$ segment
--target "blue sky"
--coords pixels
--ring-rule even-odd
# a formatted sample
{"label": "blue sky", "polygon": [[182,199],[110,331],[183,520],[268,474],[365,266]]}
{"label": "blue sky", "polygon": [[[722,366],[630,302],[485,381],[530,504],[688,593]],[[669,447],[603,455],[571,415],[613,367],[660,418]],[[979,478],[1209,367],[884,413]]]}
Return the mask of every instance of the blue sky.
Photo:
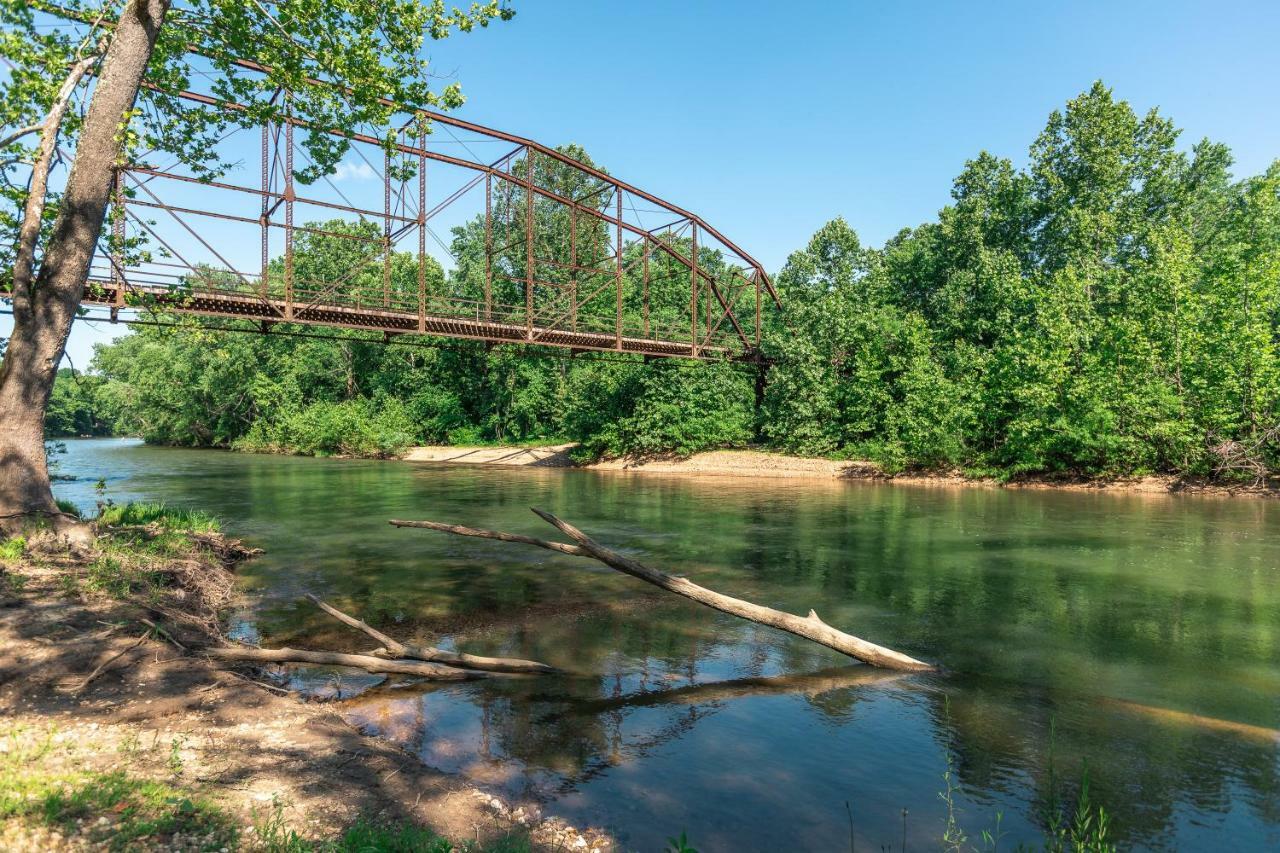
{"label": "blue sky", "polygon": [[[774,271],[827,220],[843,215],[870,244],[878,244],[901,228],[929,220],[948,201],[951,179],[983,148],[1021,163],[1049,113],[1101,78],[1141,112],[1155,106],[1183,129],[1185,146],[1206,136],[1232,147],[1239,175],[1261,172],[1280,152],[1280,2],[866,3],[677,2],[664,0],[636,3],[553,0],[515,0],[516,19],[431,46],[435,72],[459,79],[469,99],[460,116],[552,144],[579,142],[612,173],[700,214]],[[90,344],[105,335],[78,324],[70,350],[77,366],[86,365]]]}

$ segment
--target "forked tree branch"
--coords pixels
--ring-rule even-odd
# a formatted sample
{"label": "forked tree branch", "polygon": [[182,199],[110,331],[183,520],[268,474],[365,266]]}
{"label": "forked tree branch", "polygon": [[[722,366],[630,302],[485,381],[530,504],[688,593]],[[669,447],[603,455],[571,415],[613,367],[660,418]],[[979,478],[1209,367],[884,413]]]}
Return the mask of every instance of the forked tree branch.
{"label": "forked tree branch", "polygon": [[505,673],[536,673],[549,674],[559,672],[556,668],[536,661],[508,658],[485,657],[402,643],[373,628],[366,623],[337,609],[308,593],[306,597],[327,613],[347,625],[361,631],[384,645],[372,654],[380,658],[406,658],[449,665],[474,670]]}
{"label": "forked tree branch", "polygon": [[590,557],[609,567],[660,588],[720,611],[746,620],[776,628],[812,641],[874,666],[903,671],[929,671],[935,669],[932,665],[841,631],[824,623],[812,609],[805,618],[725,595],[642,564],[597,543],[581,531],[550,513],[534,508],[534,512],[577,543],[573,545],[514,534],[443,524],[439,522],[391,520],[392,526],[425,528],[459,535],[526,544],[576,556]]}
{"label": "forked tree branch", "polygon": [[[32,164],[32,172],[17,243],[13,271],[13,301],[15,322],[25,319],[30,307],[30,290],[34,279],[35,255],[45,208],[49,176],[57,148],[57,138],[74,92],[89,71],[101,58],[105,49],[105,40],[99,44],[100,50],[76,61],[63,82],[45,118],[38,127],[41,133],[37,154]],[[3,144],[9,144],[17,139],[10,139]]]}

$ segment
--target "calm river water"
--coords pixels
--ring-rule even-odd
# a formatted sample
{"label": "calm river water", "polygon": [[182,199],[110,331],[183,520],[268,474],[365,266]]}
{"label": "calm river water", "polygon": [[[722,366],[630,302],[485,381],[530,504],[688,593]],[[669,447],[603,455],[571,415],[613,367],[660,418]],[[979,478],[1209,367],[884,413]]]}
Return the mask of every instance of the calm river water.
{"label": "calm river water", "polygon": [[[490,790],[543,802],[547,813],[610,829],[628,849],[654,851],[683,830],[700,850],[848,850],[851,824],[858,849],[937,849],[945,822],[944,773],[951,767],[958,820],[973,842],[1000,821],[1002,850],[1039,838],[1051,774],[1070,798],[1087,766],[1091,798],[1109,809],[1120,845],[1164,849],[1280,849],[1280,505],[1261,500],[1012,491],[645,475],[293,458],[151,448],[123,440],[69,441],[57,493],[91,509],[99,476],[113,500],[148,499],[211,510],[230,531],[267,551],[242,572],[257,605],[237,618],[240,634],[269,643],[362,649],[368,643],[299,598],[312,591],[403,638],[428,638],[472,652],[540,658],[579,675],[372,691],[340,702],[349,718],[399,741],[433,766],[466,774]],[[388,517],[425,518],[546,536],[552,531],[527,508],[548,508],[605,542],[725,592],[801,613],[812,607],[829,623],[946,666],[946,675],[898,676],[858,667],[804,641],[716,614],[579,559],[514,545],[388,527]],[[354,694],[361,679],[346,676],[337,689]]]}

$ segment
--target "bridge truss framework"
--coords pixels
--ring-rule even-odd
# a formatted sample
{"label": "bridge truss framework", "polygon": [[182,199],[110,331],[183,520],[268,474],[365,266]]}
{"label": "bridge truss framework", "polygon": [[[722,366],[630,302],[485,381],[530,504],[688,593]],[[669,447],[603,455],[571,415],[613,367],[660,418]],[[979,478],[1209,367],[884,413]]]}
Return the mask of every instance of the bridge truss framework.
{"label": "bridge truss framework", "polygon": [[[112,312],[146,310],[258,321],[265,331],[278,322],[368,330],[391,335],[413,334],[670,357],[758,359],[765,304],[779,305],[772,283],[762,266],[700,217],[538,142],[438,113],[394,106],[394,129],[348,134],[360,184],[343,187],[333,174],[306,186],[297,179],[299,159],[308,157],[294,135],[305,123],[291,118],[258,129],[260,157],[215,181],[140,157],[117,172],[110,238],[95,257],[84,301]],[[429,238],[453,254],[431,225],[452,216],[457,226],[484,232],[482,259],[454,258],[455,269],[468,264],[470,291],[442,279],[427,248]],[[297,269],[297,242],[323,237],[359,244],[361,260],[350,268],[320,276]],[[199,92],[183,91],[180,99],[233,112],[244,108]],[[248,242],[257,242],[257,269],[246,270],[243,259]],[[474,153],[484,143],[507,149],[493,160]],[[146,240],[149,253],[125,253],[130,237]],[[334,228],[322,215],[360,227]]]}

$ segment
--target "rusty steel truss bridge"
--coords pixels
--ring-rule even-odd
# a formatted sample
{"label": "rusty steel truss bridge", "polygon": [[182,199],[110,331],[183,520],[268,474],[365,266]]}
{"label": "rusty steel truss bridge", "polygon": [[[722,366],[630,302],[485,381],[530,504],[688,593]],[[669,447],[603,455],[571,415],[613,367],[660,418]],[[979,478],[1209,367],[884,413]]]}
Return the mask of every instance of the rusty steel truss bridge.
{"label": "rusty steel truss bridge", "polygon": [[[84,303],[109,310],[111,319],[138,320],[149,312],[254,321],[264,332],[281,323],[367,330],[384,336],[421,335],[665,357],[759,359],[763,313],[781,305],[768,275],[761,265],[702,218],[554,148],[440,113],[394,106],[391,126],[346,134],[351,148],[335,172],[305,185],[296,176],[312,164],[294,131],[312,129],[290,117],[262,127],[234,127],[218,144],[234,167],[214,181],[140,155],[117,173],[112,216],[91,268]],[[201,92],[184,91],[180,98],[205,107],[238,108]],[[335,245],[345,246],[335,263],[316,262]],[[448,275],[433,253],[448,255]]]}

